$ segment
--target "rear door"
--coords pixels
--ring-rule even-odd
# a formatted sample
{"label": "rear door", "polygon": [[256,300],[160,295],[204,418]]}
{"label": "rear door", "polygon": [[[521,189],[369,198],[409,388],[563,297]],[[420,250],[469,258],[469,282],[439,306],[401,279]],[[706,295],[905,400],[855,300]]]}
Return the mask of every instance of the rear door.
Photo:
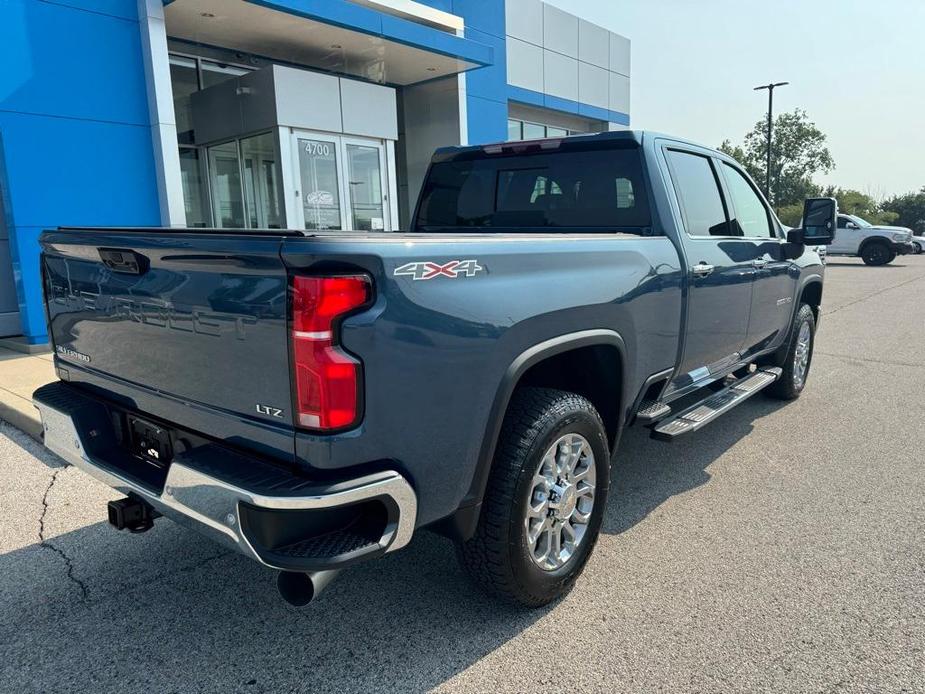
{"label": "rear door", "polygon": [[793,262],[785,258],[783,252],[783,239],[778,235],[777,224],[754,184],[741,169],[723,160],[719,165],[725,182],[733,228],[742,234],[742,243],[751,246],[752,263],[755,268],[754,284],[748,328],[745,344],[746,353],[758,352],[774,342],[790,324],[799,273]]}
{"label": "rear door", "polygon": [[716,162],[706,153],[668,146],[663,149],[681,213],[685,233],[680,234],[688,265],[688,299],[685,334],[679,369],[670,390],[682,390],[714,379],[716,375],[739,361],[746,341],[755,272],[755,249],[733,228]]}
{"label": "rear door", "polygon": [[101,389],[141,411],[214,436],[279,455],[292,453],[292,425],[287,322],[287,274],[279,255],[280,235],[152,231],[66,230],[45,233],[42,239],[49,326],[59,367],[64,368],[70,380]]}

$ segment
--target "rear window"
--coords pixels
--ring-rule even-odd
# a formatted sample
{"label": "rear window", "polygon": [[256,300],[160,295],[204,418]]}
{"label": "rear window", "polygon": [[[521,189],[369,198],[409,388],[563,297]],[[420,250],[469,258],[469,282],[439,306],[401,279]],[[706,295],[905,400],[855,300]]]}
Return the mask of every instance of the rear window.
{"label": "rear window", "polygon": [[463,231],[473,229],[589,229],[644,233],[651,224],[639,150],[635,149],[598,149],[583,151],[544,151],[479,155],[472,158],[433,163],[423,189],[415,227],[418,231]]}

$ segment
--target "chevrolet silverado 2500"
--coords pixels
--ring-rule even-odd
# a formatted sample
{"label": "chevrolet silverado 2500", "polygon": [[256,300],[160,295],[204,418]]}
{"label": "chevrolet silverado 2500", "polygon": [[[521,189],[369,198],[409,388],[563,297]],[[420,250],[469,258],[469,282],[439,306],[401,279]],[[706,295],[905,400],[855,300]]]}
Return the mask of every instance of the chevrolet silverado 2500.
{"label": "chevrolet silverado 2500", "polygon": [[455,539],[462,564],[481,587],[533,607],[557,598],[575,582],[596,542],[610,485],[611,460],[625,425],[650,426],[652,438],[669,441],[699,429],[759,391],[787,400],[800,396],[809,372],[825,271],[815,247],[831,241],[837,212],[833,199],[808,199],[802,228],[785,231],[742,167],[723,154],[681,140],[638,131],[437,150],[407,233],[292,230],[57,229],[42,234],[42,263],[49,323],[59,380],[35,392],[47,448],[126,495],[108,506],[110,521],[116,528],[142,532],[163,514],[278,571],[279,592],[292,604],[305,604],[343,567],[400,549],[425,526]]}

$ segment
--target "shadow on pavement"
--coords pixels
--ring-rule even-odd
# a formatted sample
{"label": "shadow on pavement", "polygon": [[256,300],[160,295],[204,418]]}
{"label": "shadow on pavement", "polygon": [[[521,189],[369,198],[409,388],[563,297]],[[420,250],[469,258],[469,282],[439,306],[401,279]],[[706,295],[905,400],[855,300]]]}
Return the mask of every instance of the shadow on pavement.
{"label": "shadow on pavement", "polygon": [[[408,548],[381,560],[348,570],[314,603],[302,611],[287,606],[276,596],[274,573],[235,553],[228,553],[173,524],[160,520],[153,531],[137,536],[113,532],[103,521],[51,539],[59,553],[36,544],[0,556],[0,677],[5,690],[151,691],[417,691],[437,687],[557,611],[557,605],[529,612],[488,599],[469,585],[458,568],[450,541],[421,532]],[[753,421],[774,411],[783,404],[758,397],[725,416],[724,421],[672,445],[649,440],[645,428],[627,430],[614,470],[615,481],[603,531],[615,535],[639,523],[668,498],[709,482],[708,465],[751,430]],[[66,561],[71,563],[73,579],[68,579]],[[533,689],[532,682],[523,681],[523,690]]]}
{"label": "shadow on pavement", "polygon": [[616,455],[612,475],[612,489],[603,527],[605,533],[619,534],[633,527],[669,498],[707,483],[710,479],[707,467],[753,429],[752,422],[768,415],[787,404],[783,401],[770,399],[759,394],[701,430],[672,443],[650,440],[648,428],[632,427],[626,430]]}

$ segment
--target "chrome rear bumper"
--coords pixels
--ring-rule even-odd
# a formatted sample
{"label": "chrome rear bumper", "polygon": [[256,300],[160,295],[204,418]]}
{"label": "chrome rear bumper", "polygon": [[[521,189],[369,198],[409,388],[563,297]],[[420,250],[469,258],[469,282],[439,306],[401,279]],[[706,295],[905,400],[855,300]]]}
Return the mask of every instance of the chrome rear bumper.
{"label": "chrome rear bumper", "polygon": [[[206,446],[176,457],[169,467],[161,490],[133,478],[130,464],[143,464],[128,452],[113,446],[114,434],[106,429],[112,422],[107,412],[92,412],[93,408],[106,408],[97,401],[78,393],[65,383],[54,383],[37,390],[33,398],[43,420],[45,447],[122,494],[139,497],[165,516],[272,568],[290,571],[318,570],[338,567],[398,549],[409,543],[415,527],[417,503],[414,490],[403,476],[394,471],[384,471],[341,482],[318,484],[217,446]],[[349,519],[350,509],[377,502],[381,504],[381,535],[370,537],[368,523],[363,535],[350,530],[345,537],[337,534],[339,530],[293,537],[292,525],[304,525],[309,516],[324,518],[324,511],[336,511]],[[265,526],[269,520],[287,539],[285,546],[272,546]],[[221,474],[229,460],[237,464],[235,474]],[[380,535],[377,525],[372,535]]]}

